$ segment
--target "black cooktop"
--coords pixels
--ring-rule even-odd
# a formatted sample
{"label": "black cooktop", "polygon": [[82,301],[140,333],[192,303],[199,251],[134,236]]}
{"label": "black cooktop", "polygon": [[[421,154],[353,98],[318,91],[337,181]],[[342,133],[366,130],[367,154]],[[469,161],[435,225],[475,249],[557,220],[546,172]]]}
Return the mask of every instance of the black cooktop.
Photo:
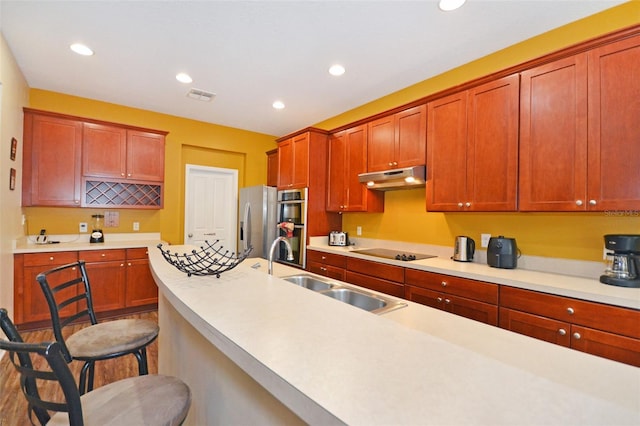
{"label": "black cooktop", "polygon": [[408,261],[426,259],[436,257],[438,256],[433,255],[429,255],[417,253],[405,252],[395,250],[380,248],[373,248],[369,249],[353,250],[353,252],[361,254],[388,259],[392,259],[404,261]]}

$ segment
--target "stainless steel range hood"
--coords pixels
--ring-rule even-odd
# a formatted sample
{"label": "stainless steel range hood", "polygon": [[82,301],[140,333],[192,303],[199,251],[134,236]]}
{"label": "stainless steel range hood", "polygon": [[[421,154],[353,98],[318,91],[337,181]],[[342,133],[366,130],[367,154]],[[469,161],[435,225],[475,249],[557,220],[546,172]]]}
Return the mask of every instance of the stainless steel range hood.
{"label": "stainless steel range hood", "polygon": [[360,182],[367,185],[368,188],[383,191],[403,189],[410,189],[425,186],[426,169],[426,165],[417,166],[378,172],[363,173],[358,175]]}

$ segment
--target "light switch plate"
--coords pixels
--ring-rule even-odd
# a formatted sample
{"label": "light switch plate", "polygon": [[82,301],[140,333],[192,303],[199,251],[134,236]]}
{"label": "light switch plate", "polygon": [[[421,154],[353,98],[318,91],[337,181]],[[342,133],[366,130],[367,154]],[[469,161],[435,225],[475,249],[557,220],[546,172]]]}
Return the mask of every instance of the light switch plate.
{"label": "light switch plate", "polygon": [[133,222],[133,230],[135,231],[139,231],[140,227],[140,226],[139,222]]}
{"label": "light switch plate", "polygon": [[491,234],[481,234],[481,247],[485,248],[488,247],[489,241],[490,237],[491,239]]}
{"label": "light switch plate", "polygon": [[82,233],[87,233],[88,231],[88,226],[86,222],[83,222],[79,223],[79,232]]}

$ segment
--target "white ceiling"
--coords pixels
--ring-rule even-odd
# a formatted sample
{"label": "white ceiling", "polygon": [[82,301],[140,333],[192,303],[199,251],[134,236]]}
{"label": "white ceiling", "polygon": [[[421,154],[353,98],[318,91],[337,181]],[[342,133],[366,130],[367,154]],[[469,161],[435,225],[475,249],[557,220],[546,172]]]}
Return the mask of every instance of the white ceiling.
{"label": "white ceiling", "polygon": [[[24,1],[0,0],[0,28],[30,87],[63,93],[279,136],[308,126],[533,36],[624,2],[609,0],[470,0],[459,10],[446,13],[440,11],[435,0],[408,1]],[[202,102],[187,98],[186,94],[192,87],[217,94],[213,102]],[[95,50],[94,57],[80,57],[67,48],[72,42],[83,42]],[[339,62],[348,70],[341,78],[331,77],[327,71],[330,65]],[[177,82],[174,75],[185,71],[195,79],[189,86]],[[271,105],[276,98],[286,104],[285,110],[275,111]]]}

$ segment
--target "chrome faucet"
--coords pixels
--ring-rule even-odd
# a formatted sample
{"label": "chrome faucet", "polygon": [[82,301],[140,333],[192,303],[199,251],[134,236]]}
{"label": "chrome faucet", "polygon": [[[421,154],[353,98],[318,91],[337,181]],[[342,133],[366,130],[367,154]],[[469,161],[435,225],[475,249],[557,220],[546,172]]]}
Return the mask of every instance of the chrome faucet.
{"label": "chrome faucet", "polygon": [[287,250],[287,261],[293,261],[294,259],[292,248],[288,240],[285,237],[281,236],[274,240],[271,246],[269,251],[268,262],[268,274],[273,275],[273,257],[275,249],[278,246],[279,242],[284,242]]}

